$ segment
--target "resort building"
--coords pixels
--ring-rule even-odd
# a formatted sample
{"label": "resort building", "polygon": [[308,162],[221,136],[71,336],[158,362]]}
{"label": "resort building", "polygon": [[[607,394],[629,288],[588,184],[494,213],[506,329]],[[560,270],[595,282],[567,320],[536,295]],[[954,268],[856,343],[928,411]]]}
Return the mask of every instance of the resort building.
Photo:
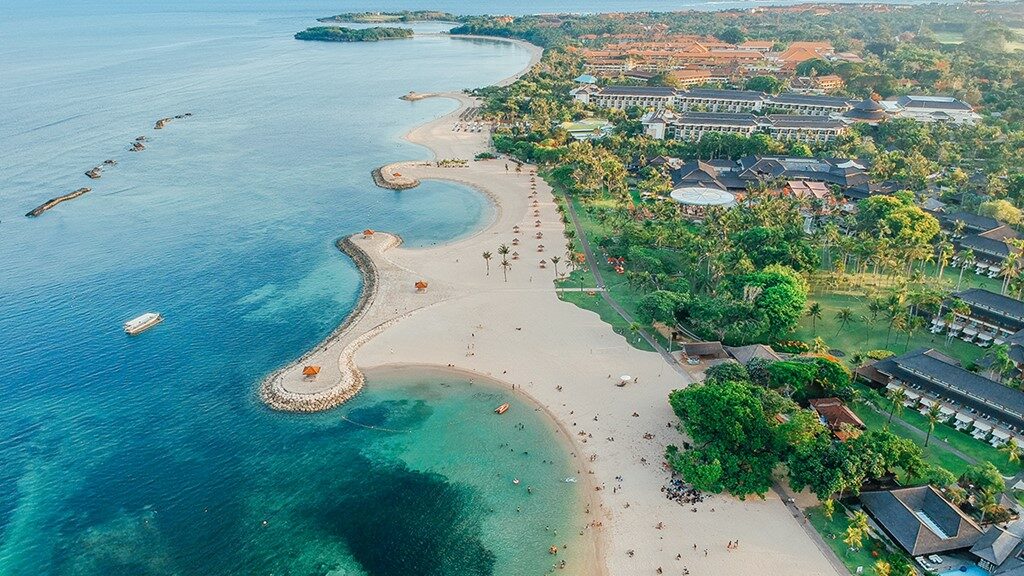
{"label": "resort building", "polygon": [[595,105],[601,108],[624,110],[631,107],[650,108],[661,110],[675,102],[676,90],[669,87],[596,86],[588,84],[573,90],[572,94],[576,100],[589,105]]}
{"label": "resort building", "polygon": [[787,182],[784,192],[799,198],[809,195],[817,200],[832,197],[828,186],[834,186],[841,191],[866,183],[869,177],[866,163],[848,159],[762,156],[752,156],[733,161],[724,159],[681,163],[677,161],[674,167],[666,161],[658,165],[670,167],[669,173],[675,187],[696,187],[715,188],[739,193],[746,192],[752,184],[783,180]]}
{"label": "resort building", "polygon": [[992,576],[1024,576],[1024,521],[1017,520],[1005,526],[993,525],[978,540],[970,549],[970,553],[978,558],[978,565]]}
{"label": "resort building", "polygon": [[888,536],[909,554],[918,557],[971,548],[982,537],[982,528],[932,486],[920,486],[886,491],[873,491],[861,493],[860,500],[864,507]]}
{"label": "resort building", "polygon": [[847,125],[843,121],[815,115],[785,115],[771,114],[760,120],[760,124],[774,138],[781,141],[797,141],[812,144],[821,144],[831,141],[847,130]]}
{"label": "resort building", "polygon": [[763,107],[765,99],[764,93],[752,91],[703,89],[692,89],[692,90],[677,92],[675,103],[676,109],[682,111],[694,111],[718,113],[746,113],[760,111]]}
{"label": "resort building", "polygon": [[980,115],[976,113],[971,105],[954,97],[941,96],[907,95],[889,100],[884,100],[880,103],[892,117],[908,118],[921,122],[947,122],[955,124],[974,123],[981,119]]}
{"label": "resort building", "polygon": [[890,390],[904,389],[905,399],[904,404],[909,408],[926,412],[935,404],[939,405],[941,413],[949,424],[997,447],[1012,438],[1022,444],[1020,436],[1024,427],[1024,393],[962,368],[957,361],[932,349],[920,349],[909,353],[864,366],[857,370],[857,374],[873,384]]}
{"label": "resort building", "polygon": [[947,311],[951,309],[955,301],[962,301],[970,310],[965,314],[950,311],[952,318],[948,319],[942,316],[933,317],[931,332],[936,333],[945,332],[950,335],[983,347],[1005,344],[1015,337],[1024,338],[1024,302],[1001,294],[978,288],[974,288],[953,294],[951,299],[945,303],[944,307]]}
{"label": "resort building", "polygon": [[785,93],[765,99],[764,108],[772,112],[816,116],[828,116],[834,114],[840,114],[853,108],[848,99],[843,98],[814,95],[790,93]]}
{"label": "resort building", "polygon": [[[1012,254],[1019,254],[1020,250],[1009,242],[1018,239],[1022,236],[1015,229],[992,218],[961,211],[947,214],[940,212],[934,214],[939,220],[942,227],[950,233],[959,254],[953,259],[953,265],[969,265],[974,267],[975,273],[994,278],[1000,274],[1005,260]],[[960,262],[960,254],[968,248],[973,252],[974,258],[972,262]]]}
{"label": "resort building", "polygon": [[830,397],[809,400],[810,407],[818,416],[821,423],[826,426],[839,441],[844,442],[852,438],[859,436],[866,427],[863,421],[838,398]]}
{"label": "resort building", "polygon": [[670,139],[697,142],[707,133],[736,133],[750,136],[759,132],[766,133],[780,141],[796,141],[814,144],[824,143],[832,140],[847,129],[846,124],[841,121],[818,116],[780,115],[755,116],[749,113],[719,112],[674,112],[670,110],[664,110],[649,113],[642,118],[645,134],[656,139]]}

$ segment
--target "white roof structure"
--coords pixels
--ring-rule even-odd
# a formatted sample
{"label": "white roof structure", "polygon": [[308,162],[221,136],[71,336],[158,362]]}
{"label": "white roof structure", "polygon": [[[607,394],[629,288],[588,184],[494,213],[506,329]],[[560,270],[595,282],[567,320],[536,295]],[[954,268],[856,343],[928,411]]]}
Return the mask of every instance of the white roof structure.
{"label": "white roof structure", "polygon": [[735,196],[729,192],[714,188],[686,187],[673,190],[670,195],[673,200],[680,204],[696,206],[710,206],[731,207],[736,205]]}

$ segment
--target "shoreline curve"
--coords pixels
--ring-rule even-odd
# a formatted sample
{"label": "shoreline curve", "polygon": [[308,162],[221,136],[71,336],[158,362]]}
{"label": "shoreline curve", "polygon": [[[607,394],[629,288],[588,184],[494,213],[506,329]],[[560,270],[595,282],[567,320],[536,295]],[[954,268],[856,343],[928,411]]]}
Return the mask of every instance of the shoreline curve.
{"label": "shoreline curve", "polygon": [[[381,274],[371,255],[354,241],[359,233],[336,240],[336,247],[352,259],[362,277],[363,285],[355,305],[340,325],[314,347],[298,358],[277,369],[264,378],[258,389],[259,398],[268,407],[277,411],[310,413],[328,410],[340,405],[358,394],[365,382],[365,377],[354,361],[355,354],[361,346],[403,316],[397,316],[374,326],[346,345],[339,355],[337,381],[327,388],[315,388],[308,392],[289,389],[285,383],[286,375],[316,355],[339,343],[363,318],[378,295]],[[393,176],[395,168],[404,164],[429,162],[427,159],[409,162],[394,162],[370,171],[376,186],[386,189],[401,190],[414,188],[420,184],[419,179]],[[483,37],[484,39],[520,45],[529,51],[530,59],[526,67],[494,84],[498,86],[511,84],[539,63],[543,54],[543,48],[521,40]],[[456,109],[440,117],[415,126],[402,137],[408,142],[413,133],[440,120],[461,113],[474,100],[463,93],[435,93],[432,97],[449,98],[458,102]],[[400,235],[379,232],[377,236],[387,238],[386,243],[376,248],[382,256],[385,252],[402,244]],[[498,213],[501,209],[500,203],[491,194],[467,182],[462,182],[482,193]],[[439,152],[430,146],[429,142],[419,143],[437,158]],[[446,35],[451,38],[479,39],[469,35]],[[465,240],[460,238],[448,243]]]}

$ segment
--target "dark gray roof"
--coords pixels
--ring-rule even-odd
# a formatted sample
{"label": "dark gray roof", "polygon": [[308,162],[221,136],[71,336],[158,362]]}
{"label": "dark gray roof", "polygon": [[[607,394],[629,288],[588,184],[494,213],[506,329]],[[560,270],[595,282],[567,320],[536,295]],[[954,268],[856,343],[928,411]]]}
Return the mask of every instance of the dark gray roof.
{"label": "dark gray roof", "polygon": [[675,89],[669,87],[627,86],[606,86],[602,88],[600,93],[610,95],[658,96],[669,97],[675,95]]}
{"label": "dark gray roof", "polygon": [[[912,556],[932,554],[967,548],[975,544],[982,534],[980,527],[942,496],[937,490],[930,486],[921,486],[887,491],[864,492],[860,497],[861,501],[875,519],[893,539]],[[926,523],[921,517],[922,515],[930,521]]]}
{"label": "dark gray roof", "polygon": [[1024,330],[1024,302],[1005,295],[998,294],[988,290],[977,288],[973,288],[953,294],[953,297],[959,298],[969,305],[989,316],[994,316],[1003,325],[1016,330]]}
{"label": "dark gray roof", "polygon": [[783,93],[778,95],[769,97],[766,102],[768,105],[775,104],[801,105],[831,107],[850,107],[850,102],[844,98],[801,94],[793,93]]}
{"label": "dark gray roof", "polygon": [[926,96],[906,95],[897,99],[897,103],[904,108],[925,108],[949,110],[970,111],[974,109],[967,103],[957,99],[949,97],[936,97]]}
{"label": "dark gray roof", "polygon": [[968,231],[972,230],[982,232],[996,228],[1000,226],[999,220],[962,211],[957,212],[940,215],[941,221],[952,228],[958,220],[964,222],[965,227]]}
{"label": "dark gray roof", "polygon": [[970,553],[997,566],[1002,565],[1022,542],[1021,535],[1021,521],[1016,521],[1005,529],[998,526],[993,526],[979,538],[970,550]]}
{"label": "dark gray roof", "polygon": [[685,98],[719,99],[740,100],[755,102],[764,100],[767,96],[763,93],[754,91],[726,90],[696,88],[694,89],[679,92],[679,96]]}
{"label": "dark gray roof", "polygon": [[917,387],[934,397],[948,398],[975,411],[1020,429],[1024,429],[1024,393],[964,369],[952,360],[933,350],[920,349],[910,353],[880,361],[874,364],[875,369],[887,375]]}
{"label": "dark gray roof", "polygon": [[1010,253],[1010,247],[1006,242],[995,240],[979,235],[967,235],[958,241],[962,247],[969,248],[975,251],[976,255],[979,251],[1000,260],[1005,259]]}

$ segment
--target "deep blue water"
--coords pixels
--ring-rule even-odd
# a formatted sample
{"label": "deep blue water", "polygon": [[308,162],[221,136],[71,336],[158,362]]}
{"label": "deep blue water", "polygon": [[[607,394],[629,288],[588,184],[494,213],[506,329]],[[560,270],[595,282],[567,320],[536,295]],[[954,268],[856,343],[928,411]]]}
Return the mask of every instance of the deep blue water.
{"label": "deep blue water", "polygon": [[[409,193],[392,193],[373,187],[368,170],[387,161],[423,157],[424,151],[399,139],[410,128],[453,107],[441,99],[409,103],[395,98],[409,90],[434,91],[486,85],[517,71],[529,60],[524,50],[507,44],[428,37],[372,44],[297,43],[290,36],[324,14],[363,9],[435,8],[461,12],[576,11],[679,8],[699,4],[661,0],[498,2],[264,0],[260,1],[4,0],[0,16],[0,575],[249,574],[454,575],[539,573],[548,562],[549,526],[568,535],[578,495],[560,479],[569,473],[567,456],[533,410],[512,419],[494,419],[490,411],[503,395],[438,375],[377,379],[360,397],[340,410],[310,417],[271,413],[254,398],[259,379],[320,341],[347,315],[361,287],[355,268],[332,246],[336,237],[369,227],[400,232],[411,244],[434,244],[474,230],[488,215],[487,201],[468,189],[430,182]],[[166,322],[136,339],[120,333],[123,321],[149,309],[164,313]],[[32,220],[22,215],[43,200],[85,185],[94,191]],[[92,182],[82,173],[109,157],[120,162]],[[511,488],[512,475],[539,487],[533,498]],[[194,114],[155,132],[155,119],[187,112]],[[127,153],[129,142],[141,134],[151,139],[143,153]],[[341,417],[395,430],[389,433],[353,425]],[[531,459],[519,459],[519,447],[530,447]]]}

